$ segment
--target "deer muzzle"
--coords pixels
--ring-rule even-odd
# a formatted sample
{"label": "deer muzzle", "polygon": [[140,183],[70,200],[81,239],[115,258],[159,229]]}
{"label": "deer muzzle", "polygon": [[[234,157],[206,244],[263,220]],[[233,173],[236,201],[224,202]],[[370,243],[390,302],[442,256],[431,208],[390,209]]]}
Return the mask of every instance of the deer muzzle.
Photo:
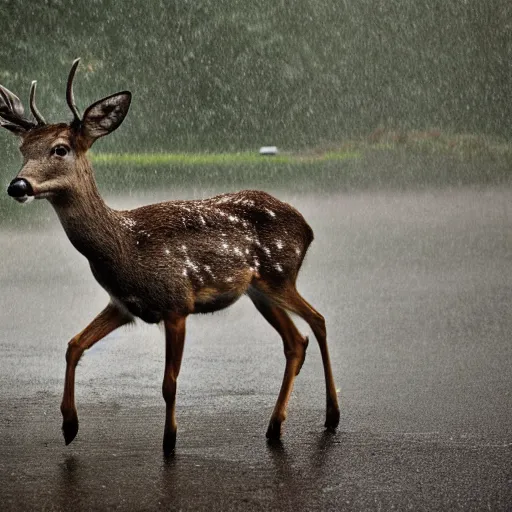
{"label": "deer muzzle", "polygon": [[22,178],[16,178],[11,181],[8,187],[7,192],[9,196],[22,203],[34,197],[34,192],[32,187],[26,179]]}

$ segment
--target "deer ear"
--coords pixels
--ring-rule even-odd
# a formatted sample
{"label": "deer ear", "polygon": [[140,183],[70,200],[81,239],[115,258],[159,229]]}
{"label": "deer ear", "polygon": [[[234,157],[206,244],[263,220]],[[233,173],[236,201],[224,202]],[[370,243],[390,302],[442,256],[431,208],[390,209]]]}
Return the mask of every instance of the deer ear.
{"label": "deer ear", "polygon": [[5,121],[0,118],[0,126],[10,131],[16,135],[20,136],[24,136],[27,132],[28,131],[24,128],[18,125]]}
{"label": "deer ear", "polygon": [[84,134],[92,143],[98,138],[107,135],[119,127],[123,121],[129,109],[131,101],[131,94],[128,90],[114,94],[96,102],[87,108],[83,116],[81,127]]}

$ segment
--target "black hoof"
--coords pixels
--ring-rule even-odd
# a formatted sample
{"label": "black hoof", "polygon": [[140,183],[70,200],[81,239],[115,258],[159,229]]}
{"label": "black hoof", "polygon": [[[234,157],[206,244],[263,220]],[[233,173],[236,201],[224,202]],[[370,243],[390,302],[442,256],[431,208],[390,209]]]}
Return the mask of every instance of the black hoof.
{"label": "black hoof", "polygon": [[328,429],[328,430],[333,431],[336,429],[339,423],[340,417],[340,413],[339,408],[330,406],[332,407],[327,407],[326,419],[324,427]]}
{"label": "black hoof", "polygon": [[78,419],[67,420],[63,421],[62,428],[63,436],[64,434],[65,444],[68,445],[73,441],[77,434],[79,427],[78,423]]}
{"label": "black hoof", "polygon": [[281,436],[281,423],[278,422],[274,420],[271,420],[268,427],[266,434],[266,438],[270,440],[279,440]]}
{"label": "black hoof", "polygon": [[284,453],[285,451],[284,445],[281,439],[274,439],[271,438],[267,439],[267,446],[273,451],[277,453]]}
{"label": "black hoof", "polygon": [[173,432],[167,432],[164,434],[163,445],[163,452],[165,457],[167,457],[174,453],[176,442],[176,431]]}

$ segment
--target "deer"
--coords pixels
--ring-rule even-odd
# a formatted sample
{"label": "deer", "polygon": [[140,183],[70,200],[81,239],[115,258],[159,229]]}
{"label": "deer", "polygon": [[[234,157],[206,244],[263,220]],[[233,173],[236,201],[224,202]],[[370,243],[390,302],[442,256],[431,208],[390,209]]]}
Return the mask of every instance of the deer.
{"label": "deer", "polygon": [[110,208],[101,197],[87,152],[96,140],[111,133],[121,125],[130,107],[131,95],[129,91],[118,92],[93,103],[80,115],[74,99],[73,82],[80,59],[75,59],[69,73],[66,88],[66,102],[74,118],[69,122],[52,124],[45,121],[35,103],[36,81],[31,83],[29,101],[32,118],[25,117],[21,100],[5,87],[0,86],[0,125],[21,138],[22,168],[7,188],[8,195],[22,204],[34,199],[48,199],[72,245],[87,259],[94,278],[110,296],[108,304],[86,327],[69,341],[65,356],[66,363],[63,396],[61,404],[62,430],[66,446],[76,438],[79,426],[75,397],[75,369],[84,352],[116,329],[139,319],[146,323],[163,325],[165,335],[165,362],[162,392],[166,407],[163,446],[164,456],[175,452],[177,425],[175,412],[177,384],[184,349],[186,322],[189,315],[214,312],[229,306],[246,294],[259,312],[282,338],[285,358],[284,378],[266,432],[267,440],[279,440],[295,378],[299,373],[305,360],[309,338],[301,334],[289,314],[297,314],[309,325],[318,343],[322,359],[326,390],[326,429],[334,432],[339,423],[340,413],[327,344],[325,319],[296,290],[296,280],[307,250],[313,239],[313,231],[298,210],[263,191],[246,190],[221,194],[207,199],[173,200],[121,211]]}

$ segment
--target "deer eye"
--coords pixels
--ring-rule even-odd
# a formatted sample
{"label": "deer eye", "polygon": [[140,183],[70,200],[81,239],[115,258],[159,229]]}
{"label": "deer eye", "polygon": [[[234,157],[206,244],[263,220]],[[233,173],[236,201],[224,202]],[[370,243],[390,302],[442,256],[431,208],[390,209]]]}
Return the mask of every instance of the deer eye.
{"label": "deer eye", "polygon": [[51,150],[51,154],[54,155],[61,157],[65,157],[69,152],[70,148],[65,145],[61,144],[56,146]]}

